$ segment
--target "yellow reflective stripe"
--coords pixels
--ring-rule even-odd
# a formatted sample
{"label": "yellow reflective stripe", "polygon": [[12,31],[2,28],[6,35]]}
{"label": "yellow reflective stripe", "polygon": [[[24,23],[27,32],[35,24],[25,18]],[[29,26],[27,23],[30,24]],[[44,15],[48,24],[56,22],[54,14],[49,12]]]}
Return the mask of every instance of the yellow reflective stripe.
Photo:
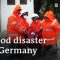
{"label": "yellow reflective stripe", "polygon": [[51,25],[55,25],[54,24],[56,21],[56,19],[54,19]]}
{"label": "yellow reflective stripe", "polygon": [[46,40],[55,40],[55,38],[46,38]]}
{"label": "yellow reflective stripe", "polygon": [[11,24],[16,24],[16,22],[12,22]]}
{"label": "yellow reflective stripe", "polygon": [[8,36],[18,36],[18,34],[8,34]]}

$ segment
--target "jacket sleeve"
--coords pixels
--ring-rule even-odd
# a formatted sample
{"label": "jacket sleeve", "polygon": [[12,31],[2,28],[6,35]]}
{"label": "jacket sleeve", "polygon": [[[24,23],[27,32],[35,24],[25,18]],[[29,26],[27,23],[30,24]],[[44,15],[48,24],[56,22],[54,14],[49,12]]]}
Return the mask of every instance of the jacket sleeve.
{"label": "jacket sleeve", "polygon": [[60,30],[58,29],[59,25],[57,20],[55,20],[55,21],[52,25],[52,26],[56,31]]}
{"label": "jacket sleeve", "polygon": [[20,28],[20,26],[18,26],[18,25],[15,18],[13,17],[9,17],[8,19],[8,23],[11,27],[12,30],[19,32]]}

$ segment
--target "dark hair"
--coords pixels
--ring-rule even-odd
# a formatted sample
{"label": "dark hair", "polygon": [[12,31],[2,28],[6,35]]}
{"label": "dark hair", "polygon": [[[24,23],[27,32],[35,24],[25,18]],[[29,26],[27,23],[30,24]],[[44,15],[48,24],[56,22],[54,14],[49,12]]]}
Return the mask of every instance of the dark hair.
{"label": "dark hair", "polygon": [[28,12],[26,12],[22,13],[23,16],[26,15],[28,16]]}

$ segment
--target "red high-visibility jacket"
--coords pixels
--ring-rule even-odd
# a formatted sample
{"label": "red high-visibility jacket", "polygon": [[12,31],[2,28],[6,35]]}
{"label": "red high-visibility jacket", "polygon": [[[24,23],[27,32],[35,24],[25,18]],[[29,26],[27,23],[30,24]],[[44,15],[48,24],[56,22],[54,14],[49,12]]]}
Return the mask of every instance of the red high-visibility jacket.
{"label": "red high-visibility jacket", "polygon": [[40,37],[41,35],[41,31],[40,33],[41,27],[41,20],[39,19],[34,20],[36,21],[32,21],[32,24],[31,22],[30,27],[33,33],[34,32],[36,35],[37,38],[39,34]]}
{"label": "red high-visibility jacket", "polygon": [[[17,12],[18,9],[20,9],[22,8],[18,5],[17,5],[14,10],[12,15],[8,18],[7,29],[8,34],[12,36],[13,35],[21,36],[23,39],[24,35],[24,34],[27,29],[29,25],[27,21],[22,18]],[[16,38],[14,37],[16,36],[12,37],[12,39]]]}
{"label": "red high-visibility jacket", "polygon": [[42,33],[42,38],[45,39],[46,39],[46,43],[44,44],[49,45],[56,44],[57,43],[57,39],[58,27],[58,22],[54,17],[54,15],[52,11],[47,11],[44,16],[44,17],[48,17],[46,19],[44,18],[42,22],[42,30],[43,28]]}

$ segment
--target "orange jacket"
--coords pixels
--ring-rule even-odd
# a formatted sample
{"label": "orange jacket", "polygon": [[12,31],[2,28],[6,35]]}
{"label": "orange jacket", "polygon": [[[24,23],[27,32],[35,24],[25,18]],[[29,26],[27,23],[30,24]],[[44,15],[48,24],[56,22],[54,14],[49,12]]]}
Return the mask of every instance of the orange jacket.
{"label": "orange jacket", "polygon": [[39,33],[40,32],[41,28],[41,23],[40,19],[36,19],[38,20],[32,21],[32,24],[31,22],[30,27],[32,31],[33,32],[37,35],[35,36],[38,36],[38,33],[41,34],[41,33]]}
{"label": "orange jacket", "polygon": [[37,32],[39,32],[41,27],[41,21],[40,20],[36,20],[34,23],[32,20],[32,24],[31,22],[30,26],[32,30],[32,31]]}
{"label": "orange jacket", "polygon": [[14,10],[12,15],[8,18],[7,30],[8,34],[11,34],[9,35],[13,34],[12,35],[15,34],[22,36],[24,36],[24,34],[28,27],[28,25],[27,21],[22,18],[17,12],[18,9],[22,9],[21,8],[19,5],[17,5]]}
{"label": "orange jacket", "polygon": [[58,22],[54,17],[54,15],[52,11],[47,11],[44,16],[49,18],[48,19],[47,21],[45,18],[44,18],[42,22],[42,29],[43,27],[42,33],[42,37],[43,39],[47,39],[45,44],[47,45],[56,44],[57,43],[57,39],[55,38],[57,38],[58,28]]}

